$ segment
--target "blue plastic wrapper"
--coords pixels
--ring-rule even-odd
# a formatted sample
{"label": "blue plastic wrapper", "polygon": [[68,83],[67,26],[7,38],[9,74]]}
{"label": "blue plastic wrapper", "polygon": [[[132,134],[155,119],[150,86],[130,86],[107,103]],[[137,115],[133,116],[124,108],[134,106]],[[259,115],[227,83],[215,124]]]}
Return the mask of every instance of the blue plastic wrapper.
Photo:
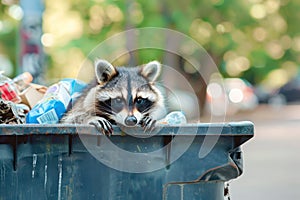
{"label": "blue plastic wrapper", "polygon": [[63,79],[62,81],[49,87],[44,96],[42,100],[35,106],[29,112],[26,117],[26,123],[43,124],[53,124],[58,123],[68,108],[74,100],[78,97],[80,93],[87,85],[81,81],[73,79]]}

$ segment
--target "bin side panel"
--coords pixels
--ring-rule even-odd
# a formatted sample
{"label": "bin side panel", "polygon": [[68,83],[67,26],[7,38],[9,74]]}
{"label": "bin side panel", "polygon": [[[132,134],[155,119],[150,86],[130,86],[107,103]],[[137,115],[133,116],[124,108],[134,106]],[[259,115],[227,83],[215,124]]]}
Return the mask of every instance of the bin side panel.
{"label": "bin side panel", "polygon": [[[0,199],[51,199],[70,199],[74,200],[89,199],[124,199],[128,200],[141,199],[148,200],[165,198],[170,199],[222,199],[224,186],[222,181],[237,177],[239,173],[230,155],[236,143],[233,136],[220,137],[206,157],[199,156],[200,148],[209,148],[202,145],[205,136],[194,136],[191,141],[188,134],[176,137],[179,142],[173,144],[174,136],[158,136],[147,138],[139,138],[117,135],[108,139],[118,147],[130,152],[139,153],[145,156],[141,162],[148,162],[165,166],[157,170],[144,173],[129,173],[111,168],[99,161],[87,148],[91,148],[93,152],[106,157],[108,161],[113,161],[117,164],[134,166],[134,162],[128,164],[128,158],[123,157],[115,150],[106,148],[105,136],[87,135],[84,141],[82,137],[72,134],[50,135],[38,134],[24,136],[18,135],[11,144],[0,144],[0,151],[2,155],[0,161]],[[167,145],[169,146],[164,151],[158,151],[153,157],[150,153]],[[207,174],[205,181],[202,180],[203,174]],[[183,150],[183,154],[177,157],[178,153]],[[210,180],[220,180],[214,182]],[[85,141],[88,145],[82,143]]]}
{"label": "bin side panel", "polygon": [[164,196],[163,200],[190,200],[194,199],[201,200],[219,200],[224,199],[224,183],[220,181],[216,182],[204,182],[184,184],[171,184],[167,185],[164,191]]}
{"label": "bin side panel", "polygon": [[1,155],[0,164],[0,199],[7,199],[5,198],[13,199],[17,199],[16,197],[16,193],[14,189],[16,186],[16,181],[15,174],[13,170],[13,149],[11,145],[5,144],[0,144],[0,157]]}

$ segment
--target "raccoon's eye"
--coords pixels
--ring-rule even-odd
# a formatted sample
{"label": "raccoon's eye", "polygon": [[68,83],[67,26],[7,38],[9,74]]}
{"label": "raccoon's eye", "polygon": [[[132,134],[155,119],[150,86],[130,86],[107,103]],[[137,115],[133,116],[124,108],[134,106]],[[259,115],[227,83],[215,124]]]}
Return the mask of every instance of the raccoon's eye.
{"label": "raccoon's eye", "polygon": [[118,97],[113,99],[112,98],[112,103],[117,104],[119,104],[123,102],[122,98]]}
{"label": "raccoon's eye", "polygon": [[123,108],[124,106],[124,102],[122,98],[118,97],[118,98],[111,99],[111,106],[112,110],[116,112],[120,112]]}
{"label": "raccoon's eye", "polygon": [[148,99],[139,97],[140,98],[137,98],[135,102],[136,104],[136,108],[137,108],[139,112],[144,112],[148,111],[152,106],[153,104],[154,103],[149,100]]}
{"label": "raccoon's eye", "polygon": [[139,104],[143,104],[146,100],[146,99],[140,97],[136,99],[136,103]]}

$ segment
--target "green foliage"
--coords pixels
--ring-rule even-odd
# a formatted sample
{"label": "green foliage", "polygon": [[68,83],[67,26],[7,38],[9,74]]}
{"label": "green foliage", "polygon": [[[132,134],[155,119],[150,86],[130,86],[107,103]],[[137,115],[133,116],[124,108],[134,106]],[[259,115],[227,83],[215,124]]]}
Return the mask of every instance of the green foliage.
{"label": "green foliage", "polygon": [[[17,62],[16,56],[17,54],[17,42],[18,40],[16,39],[18,27],[19,22],[15,20],[8,15],[8,9],[9,7],[0,3],[0,56],[5,56],[15,67]],[[2,70],[3,68],[0,65],[0,67]],[[16,71],[16,68],[12,70]]]}
{"label": "green foliage", "polygon": [[[298,24],[300,17],[300,1],[294,0],[264,0],[260,1],[246,0],[239,1],[231,0],[201,0],[173,1],[169,0],[159,1],[131,0],[127,1],[115,0],[93,0],[89,1],[81,0],[72,1],[46,0],[46,12],[44,20],[44,31],[51,34],[55,40],[53,44],[45,47],[53,65],[51,76],[61,76],[70,73],[66,71],[62,73],[61,66],[69,66],[75,64],[70,62],[71,56],[68,52],[73,51],[84,57],[98,44],[113,35],[128,29],[138,27],[161,27],[173,29],[188,35],[194,39],[205,48],[216,62],[225,77],[242,77],[248,79],[253,83],[262,83],[273,70],[280,69],[286,70],[296,66],[296,71],[298,71],[300,44],[300,28]],[[6,53],[13,60],[16,50],[16,27],[11,32],[4,34],[0,32],[0,51]],[[137,59],[141,62],[157,57],[162,58],[164,52],[156,51],[144,51],[135,54]],[[8,6],[0,5],[0,20],[9,20],[14,27],[18,24],[7,15]],[[64,30],[64,26],[73,21],[78,31]],[[292,63],[289,68],[282,67],[287,60]],[[51,21],[50,25],[46,21],[56,15],[57,21]],[[58,28],[54,29],[49,26],[53,23],[57,23]],[[57,60],[62,57],[66,57],[65,61]],[[62,7],[67,9],[58,12]],[[294,77],[289,75],[288,80]],[[79,16],[76,20],[74,15]],[[70,19],[65,21],[66,17]]]}

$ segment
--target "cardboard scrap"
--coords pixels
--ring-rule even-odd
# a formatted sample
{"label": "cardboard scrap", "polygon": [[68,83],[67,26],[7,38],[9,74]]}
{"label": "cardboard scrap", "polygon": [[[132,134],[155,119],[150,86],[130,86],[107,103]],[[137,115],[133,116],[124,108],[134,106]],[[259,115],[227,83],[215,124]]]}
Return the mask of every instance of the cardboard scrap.
{"label": "cardboard scrap", "polygon": [[40,85],[31,83],[28,88],[27,88],[18,95],[22,98],[21,104],[22,103],[32,108],[42,99],[47,89],[47,87]]}

